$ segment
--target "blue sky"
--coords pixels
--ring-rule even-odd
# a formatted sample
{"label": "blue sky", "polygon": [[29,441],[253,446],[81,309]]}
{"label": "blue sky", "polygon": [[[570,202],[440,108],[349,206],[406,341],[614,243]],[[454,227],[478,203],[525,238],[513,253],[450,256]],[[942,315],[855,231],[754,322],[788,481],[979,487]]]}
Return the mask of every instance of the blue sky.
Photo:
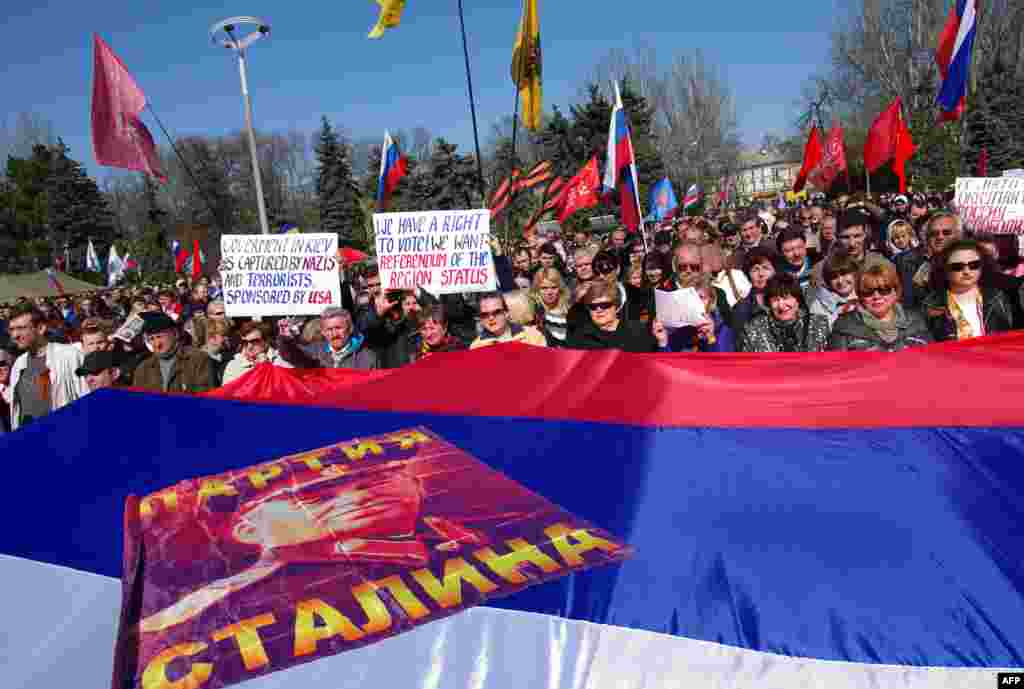
{"label": "blue sky", "polygon": [[[89,134],[93,31],[104,37],[132,72],[173,135],[218,134],[240,129],[243,116],[236,65],[224,49],[211,46],[207,31],[214,21],[240,14],[260,15],[273,25],[272,38],[255,45],[250,55],[250,82],[257,126],[265,130],[316,129],[322,113],[357,137],[421,125],[469,149],[473,142],[455,0],[409,0],[402,25],[375,42],[365,38],[378,13],[372,0],[336,0],[318,3],[254,0],[231,4],[214,0],[146,1],[12,0],[0,8],[0,45],[4,46],[5,64],[0,67],[0,118],[11,119],[17,111],[36,111],[51,119],[72,150],[95,173]],[[595,63],[612,48],[631,49],[640,42],[655,46],[661,60],[699,48],[724,67],[736,95],[741,132],[747,144],[756,145],[765,132],[785,133],[794,118],[794,104],[805,77],[828,64],[828,37],[835,11],[834,0],[790,0],[782,4],[744,0],[715,3],[660,0],[632,3],[609,0],[540,0],[545,76],[545,106],[570,104]],[[509,77],[509,62],[520,10],[520,0],[464,0],[482,140],[493,122],[512,111],[514,93]]]}

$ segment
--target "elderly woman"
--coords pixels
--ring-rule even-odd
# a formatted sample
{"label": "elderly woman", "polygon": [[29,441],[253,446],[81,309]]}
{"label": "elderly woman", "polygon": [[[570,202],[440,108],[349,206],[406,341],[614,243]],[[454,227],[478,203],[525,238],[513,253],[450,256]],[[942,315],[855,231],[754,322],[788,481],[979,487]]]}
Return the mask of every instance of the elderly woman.
{"label": "elderly woman", "polygon": [[567,316],[571,303],[571,293],[560,272],[554,268],[542,268],[535,274],[530,296],[537,311],[537,321],[550,346],[563,346],[568,333]]}
{"label": "elderly woman", "polygon": [[740,350],[747,352],[819,352],[824,350],[829,336],[829,325],[826,317],[809,313],[803,304],[803,297],[799,284],[793,277],[786,274],[777,274],[765,284],[764,301],[769,310],[756,316],[744,327],[740,340]]}
{"label": "elderly woman", "polygon": [[816,288],[809,288],[807,292],[810,313],[827,317],[831,326],[841,314],[857,309],[857,293],[856,289],[858,265],[846,252],[837,252],[826,260],[822,272],[824,284]]}
{"label": "elderly woman", "polygon": [[707,318],[704,322],[696,326],[683,327],[669,334],[669,349],[674,352],[735,352],[735,337],[734,332],[718,308],[717,291],[713,285],[711,276],[704,274],[692,286],[702,300]]}
{"label": "elderly woman", "polygon": [[411,358],[416,361],[437,353],[461,351],[467,348],[463,341],[449,333],[447,312],[442,304],[426,306],[418,315],[418,344]]}
{"label": "elderly woman", "polygon": [[272,330],[269,324],[264,322],[249,321],[243,324],[239,330],[240,356],[232,358],[226,365],[223,375],[223,384],[227,384],[239,378],[262,363],[268,363],[285,368],[293,368],[292,364],[288,363],[271,345]]}
{"label": "elderly woman", "polygon": [[858,275],[856,291],[860,298],[859,307],[838,317],[834,323],[828,346],[829,350],[852,351],[882,351],[891,352],[931,343],[933,339],[922,316],[915,311],[906,309],[900,304],[901,294],[901,281],[896,267],[888,263],[878,263],[865,266]]}
{"label": "elderly woman", "polygon": [[636,353],[648,353],[668,350],[668,335],[663,325],[658,320],[653,323],[653,332],[640,322],[626,320],[620,316],[621,302],[621,294],[616,283],[596,282],[588,290],[582,301],[589,313],[589,321],[569,334],[566,344],[567,348],[588,350],[615,349]]}
{"label": "elderly woman", "polygon": [[940,255],[932,259],[932,271],[929,282],[931,290],[926,296],[923,303],[929,327],[936,341],[961,340],[1011,330],[1014,326],[1012,308],[1004,293],[992,286],[993,277],[997,269],[988,253],[974,240],[956,240],[947,245]]}

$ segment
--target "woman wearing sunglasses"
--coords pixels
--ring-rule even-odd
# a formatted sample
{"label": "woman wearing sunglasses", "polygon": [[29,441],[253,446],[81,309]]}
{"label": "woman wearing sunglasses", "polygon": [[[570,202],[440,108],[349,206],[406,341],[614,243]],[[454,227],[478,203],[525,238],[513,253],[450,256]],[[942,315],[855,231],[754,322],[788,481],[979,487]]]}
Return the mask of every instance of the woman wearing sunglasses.
{"label": "woman wearing sunglasses", "polygon": [[582,301],[589,314],[589,321],[569,333],[566,343],[566,348],[589,350],[615,349],[635,353],[650,353],[660,351],[668,351],[668,334],[660,321],[655,321],[651,330],[643,323],[627,320],[620,315],[621,297],[617,283],[596,282],[588,290]]}
{"label": "woman wearing sunglasses", "polygon": [[620,262],[616,254],[608,250],[602,250],[593,257],[590,267],[592,275],[589,279],[585,279],[582,275],[578,275],[576,288],[577,300],[568,311],[567,317],[568,331],[571,333],[587,324],[589,319],[584,300],[590,289],[597,285],[607,285],[614,286],[619,293],[618,302],[618,308],[622,316],[628,316],[625,307],[628,299],[625,287],[619,283],[621,268]]}
{"label": "woman wearing sunglasses", "polygon": [[961,340],[1011,330],[1014,326],[1011,306],[1004,293],[991,285],[996,268],[988,253],[974,240],[958,240],[949,244],[933,262],[929,283],[932,289],[924,299],[924,307],[929,327],[936,341]]}
{"label": "woman wearing sunglasses", "polygon": [[860,301],[856,308],[839,316],[834,323],[828,346],[828,350],[851,351],[884,351],[891,352],[931,343],[933,338],[922,316],[914,311],[905,309],[900,303],[902,292],[899,275],[894,265],[887,263],[868,264],[857,276],[856,291]]}

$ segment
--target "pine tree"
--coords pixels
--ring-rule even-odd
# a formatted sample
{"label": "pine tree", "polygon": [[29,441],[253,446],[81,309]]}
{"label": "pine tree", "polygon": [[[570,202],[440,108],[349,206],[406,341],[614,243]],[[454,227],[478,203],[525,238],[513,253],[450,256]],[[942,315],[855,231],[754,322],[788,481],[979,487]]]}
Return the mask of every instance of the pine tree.
{"label": "pine tree", "polygon": [[983,149],[987,151],[989,175],[996,176],[1003,170],[1024,167],[1024,86],[1016,76],[1012,67],[1008,67],[998,60],[978,79],[978,89],[968,106],[965,116],[967,140],[960,169],[961,176],[973,176],[976,172],[979,158]]}
{"label": "pine tree", "polygon": [[91,238],[100,255],[113,242],[115,233],[112,214],[106,200],[100,192],[96,182],[86,174],[81,164],[69,156],[69,148],[58,138],[58,142],[49,152],[51,170],[47,182],[49,240],[55,253],[62,251],[64,246],[85,246]]}
{"label": "pine tree", "polygon": [[552,116],[547,122],[539,137],[545,159],[551,161],[555,175],[567,178],[571,178],[588,159],[587,151],[581,150],[574,140],[572,134],[573,125],[562,113],[556,105]]}
{"label": "pine tree", "polygon": [[354,230],[364,227],[365,218],[362,206],[360,202],[358,186],[353,178],[347,145],[332,127],[328,119],[324,115],[315,151],[318,163],[317,171],[316,190],[319,202],[322,231],[338,233],[340,245],[351,245]]}
{"label": "pine tree", "polygon": [[570,140],[575,143],[575,152],[578,156],[576,166],[581,166],[593,155],[599,156],[599,163],[603,164],[606,152],[609,126],[613,106],[601,92],[597,84],[590,83],[587,87],[590,100],[582,105],[571,107],[572,121],[570,132]]}
{"label": "pine tree", "polygon": [[430,162],[431,171],[429,183],[431,210],[452,210],[473,208],[478,186],[476,163],[472,156],[461,156],[456,153],[457,147],[440,137],[435,143]]}

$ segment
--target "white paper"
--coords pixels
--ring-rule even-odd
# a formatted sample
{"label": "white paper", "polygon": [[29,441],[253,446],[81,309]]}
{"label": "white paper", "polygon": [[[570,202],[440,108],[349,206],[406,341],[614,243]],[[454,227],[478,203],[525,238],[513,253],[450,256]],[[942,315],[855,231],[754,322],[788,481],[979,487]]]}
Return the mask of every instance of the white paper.
{"label": "white paper", "polygon": [[221,275],[223,283],[222,294],[228,318],[303,315],[319,315],[326,307],[341,307],[338,249],[338,235],[331,233],[272,235],[223,235],[221,239]]}
{"label": "white paper", "polygon": [[657,317],[667,328],[672,329],[697,325],[708,320],[702,299],[696,290],[692,288],[685,288],[672,291],[655,290],[656,311]]}
{"label": "white paper", "polygon": [[495,291],[497,285],[490,244],[490,212],[485,209],[374,214],[375,242],[382,287],[386,290],[424,289],[435,295],[443,294]]}
{"label": "white paper", "polygon": [[112,338],[128,343],[132,342],[142,331],[144,321],[137,313],[127,320],[114,334]]}

